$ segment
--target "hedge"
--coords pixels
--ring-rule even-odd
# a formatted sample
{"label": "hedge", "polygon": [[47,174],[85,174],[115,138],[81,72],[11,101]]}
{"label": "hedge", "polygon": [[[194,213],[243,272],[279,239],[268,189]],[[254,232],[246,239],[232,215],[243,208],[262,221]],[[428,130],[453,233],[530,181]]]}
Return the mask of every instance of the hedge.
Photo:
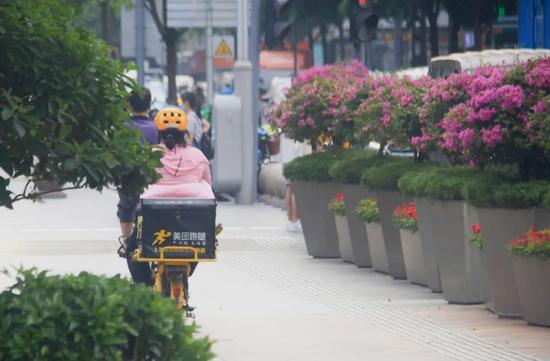
{"label": "hedge", "polygon": [[85,273],[67,276],[53,276],[35,270],[19,271],[15,285],[0,294],[0,360],[23,361],[88,361],[97,360],[128,361],[132,360],[206,361],[212,359],[211,342],[206,338],[199,339],[195,337],[197,330],[196,326],[186,324],[181,313],[170,299],[164,298],[149,288],[134,284],[120,277],[108,278]]}
{"label": "hedge", "polygon": [[485,177],[487,178],[479,178],[465,185],[464,190],[466,201],[472,205],[481,208],[514,208],[512,209],[546,206],[550,206],[550,182],[545,180],[541,180],[526,182],[513,181],[504,177],[498,178]]}
{"label": "hedge", "polygon": [[407,158],[386,158],[384,161],[364,171],[361,178],[361,183],[371,190],[380,190],[397,191],[399,190],[398,183],[399,179],[407,172],[424,170],[434,166],[432,163],[419,163]]}
{"label": "hedge", "polygon": [[310,154],[302,157],[297,158],[286,164],[283,169],[284,178],[294,181],[328,182],[334,180],[333,179],[329,172],[330,168],[343,156],[344,152],[337,152],[332,150],[328,150],[324,152]]}
{"label": "hedge", "polygon": [[511,181],[513,177],[502,173],[492,172],[485,172],[477,169],[466,167],[452,167],[441,166],[419,171],[408,172],[401,177],[399,181],[399,188],[403,194],[410,196],[436,200],[466,200],[464,187],[471,182],[477,182],[484,178],[488,182],[501,182],[505,180]]}
{"label": "hedge", "polygon": [[362,150],[354,150],[344,153],[343,158],[335,162],[332,166],[329,171],[330,176],[335,180],[347,184],[359,184],[364,170],[373,166],[380,162],[380,159],[375,151],[360,149]]}

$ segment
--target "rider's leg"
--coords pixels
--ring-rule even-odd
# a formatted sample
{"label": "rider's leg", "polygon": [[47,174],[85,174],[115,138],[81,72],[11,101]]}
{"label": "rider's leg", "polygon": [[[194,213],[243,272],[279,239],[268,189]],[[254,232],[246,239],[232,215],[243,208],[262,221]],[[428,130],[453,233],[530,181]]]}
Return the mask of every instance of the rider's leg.
{"label": "rider's leg", "polygon": [[143,262],[136,262],[132,261],[132,256],[133,252],[137,249],[138,245],[137,236],[137,230],[135,227],[132,232],[127,241],[127,262],[128,268],[134,282],[136,283],[140,283],[151,286],[153,285],[152,275],[149,263]]}
{"label": "rider's leg", "polygon": [[130,236],[136,215],[136,208],[139,202],[139,193],[125,193],[122,189],[118,189],[119,201],[117,207],[117,215],[119,219],[120,223],[121,232],[126,238]]}

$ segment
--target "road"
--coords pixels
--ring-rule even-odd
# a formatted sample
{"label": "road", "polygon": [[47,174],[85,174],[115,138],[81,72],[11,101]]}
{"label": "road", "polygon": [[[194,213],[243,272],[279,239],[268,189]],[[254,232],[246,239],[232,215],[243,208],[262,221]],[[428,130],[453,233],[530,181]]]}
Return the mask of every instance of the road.
{"label": "road", "polygon": [[[224,203],[218,207],[218,219],[226,226],[220,241],[220,259],[216,264],[201,264],[191,280],[191,303],[197,307],[196,316],[202,334],[209,335],[215,342],[214,349],[221,361],[271,361],[292,360],[303,361],[408,360],[550,360],[550,329],[527,326],[520,320],[500,320],[480,306],[460,306],[446,304],[440,295],[431,293],[428,289],[392,279],[369,269],[361,269],[338,260],[317,260],[307,256],[301,235],[287,234],[284,212],[266,205],[242,206]],[[115,215],[116,193],[110,189],[100,193],[89,190],[70,191],[66,199],[49,199],[42,203],[18,202],[14,210],[0,209],[0,267],[23,266],[50,270],[55,273],[77,273],[83,270],[100,274],[129,276],[124,263],[116,255],[118,229]],[[10,285],[11,279],[0,275],[0,288]]]}

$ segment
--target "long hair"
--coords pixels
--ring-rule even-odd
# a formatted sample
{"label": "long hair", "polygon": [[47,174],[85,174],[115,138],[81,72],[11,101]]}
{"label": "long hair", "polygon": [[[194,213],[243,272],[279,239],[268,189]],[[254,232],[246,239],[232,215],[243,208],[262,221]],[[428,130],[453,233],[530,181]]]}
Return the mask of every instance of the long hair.
{"label": "long hair", "polygon": [[180,146],[187,147],[187,141],[186,141],[188,134],[187,130],[183,131],[183,132],[178,130],[174,128],[169,128],[159,132],[161,141],[163,142],[168,149],[173,150],[176,146]]}

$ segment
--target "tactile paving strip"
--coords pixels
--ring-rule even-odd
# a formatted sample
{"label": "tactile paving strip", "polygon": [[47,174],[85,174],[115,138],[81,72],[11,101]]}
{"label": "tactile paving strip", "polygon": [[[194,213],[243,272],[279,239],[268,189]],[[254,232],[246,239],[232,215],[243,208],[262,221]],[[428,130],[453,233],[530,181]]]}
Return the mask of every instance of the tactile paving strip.
{"label": "tactile paving strip", "polygon": [[353,293],[293,271],[282,265],[273,264],[268,252],[248,252],[232,252],[224,254],[223,261],[248,274],[278,288],[302,298],[307,299],[375,324],[382,329],[423,345],[441,354],[461,360],[525,361],[526,360],[537,361],[536,358],[510,350],[504,347],[454,330],[440,323],[413,315],[380,302],[361,297]]}

